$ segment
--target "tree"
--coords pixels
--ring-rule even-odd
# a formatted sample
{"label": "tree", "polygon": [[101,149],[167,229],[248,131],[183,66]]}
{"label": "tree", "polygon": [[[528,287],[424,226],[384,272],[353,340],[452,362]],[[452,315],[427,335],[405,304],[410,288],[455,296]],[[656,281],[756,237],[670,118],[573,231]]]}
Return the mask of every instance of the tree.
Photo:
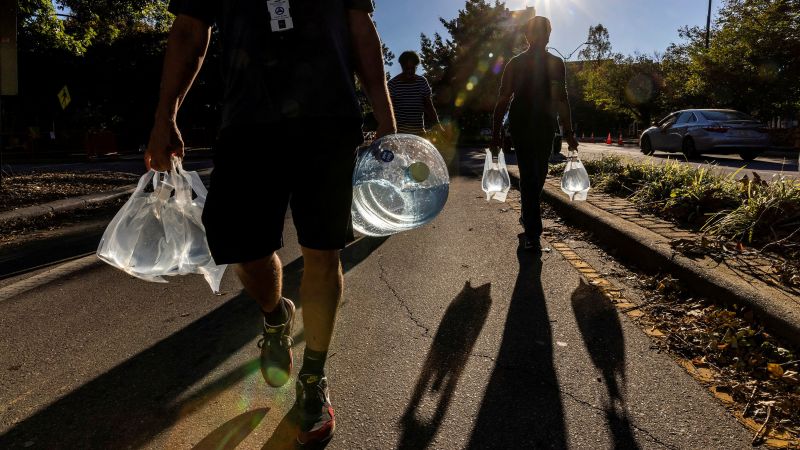
{"label": "tree", "polygon": [[496,98],[501,74],[505,64],[517,52],[522,51],[524,39],[519,27],[523,20],[532,13],[532,8],[522,14],[509,11],[501,1],[490,3],[486,0],[466,0],[464,8],[459,11],[457,17],[449,20],[439,18],[449,37],[445,38],[437,33],[431,38],[424,34],[421,35],[421,53],[422,65],[434,91],[434,100],[442,116],[447,120],[451,118],[457,120],[460,129],[469,133],[490,125],[492,112]]}
{"label": "tree", "polygon": [[704,37],[698,28],[683,28],[680,33],[683,43],[671,45],[667,50],[664,69],[669,103],[674,104],[680,103],[688,106],[727,107],[738,109],[766,118],[794,113],[800,110],[800,52],[800,0],[726,0],[712,28],[710,48],[705,50]]}
{"label": "tree", "polygon": [[583,98],[604,111],[625,116],[642,123],[649,123],[653,115],[659,108],[660,94],[663,87],[663,78],[660,60],[641,54],[626,56],[619,53],[613,53],[608,29],[601,24],[589,28],[588,40],[589,44],[580,53],[580,57],[587,60],[578,76],[583,83]]}
{"label": "tree", "polygon": [[167,11],[168,0],[57,0],[53,3],[49,0],[21,0],[19,4],[18,21],[20,25],[20,47],[22,51],[51,51],[55,49],[78,55],[84,54],[91,46],[101,44],[109,45],[117,39],[133,34],[154,32],[165,33],[171,25],[172,17]]}
{"label": "tree", "polygon": [[597,61],[610,58],[612,55],[612,46],[610,40],[610,35],[607,28],[601,24],[590,27],[587,40],[587,44],[579,53],[579,58],[592,61]]}

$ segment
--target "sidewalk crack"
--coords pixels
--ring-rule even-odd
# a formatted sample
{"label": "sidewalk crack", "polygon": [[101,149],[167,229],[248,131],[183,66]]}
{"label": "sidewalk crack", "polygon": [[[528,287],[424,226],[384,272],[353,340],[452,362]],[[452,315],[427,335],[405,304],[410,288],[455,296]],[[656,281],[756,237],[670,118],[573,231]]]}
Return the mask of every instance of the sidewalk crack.
{"label": "sidewalk crack", "polygon": [[382,256],[377,259],[380,272],[379,278],[387,287],[403,310],[405,311],[406,315],[418,328],[422,330],[422,337],[430,337],[430,329],[421,322],[414,314],[412,310],[399,294],[395,288],[391,284],[386,276],[387,272],[383,264]]}

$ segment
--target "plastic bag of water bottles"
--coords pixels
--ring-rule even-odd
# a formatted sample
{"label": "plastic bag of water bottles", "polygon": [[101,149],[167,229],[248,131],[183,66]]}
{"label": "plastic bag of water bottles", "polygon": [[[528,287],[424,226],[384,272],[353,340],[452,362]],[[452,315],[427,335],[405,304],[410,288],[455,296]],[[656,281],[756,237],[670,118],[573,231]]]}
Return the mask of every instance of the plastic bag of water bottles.
{"label": "plastic bag of water bottles", "polygon": [[483,176],[482,181],[482,188],[486,195],[487,201],[494,199],[504,203],[511,186],[511,183],[504,157],[502,150],[500,150],[496,163],[494,160],[490,150],[487,148],[486,152]]}
{"label": "plastic bag of water bottles", "polygon": [[561,181],[561,189],[569,196],[572,201],[586,201],[588,193],[591,186],[589,176],[584,166],[580,160],[577,151],[570,151]]}
{"label": "plastic bag of water bottles", "polygon": [[168,172],[150,171],[141,177],[136,189],[130,198],[110,222],[101,239],[97,252],[98,257],[109,264],[143,280],[154,282],[166,282],[165,276],[193,274],[202,274],[214,293],[218,293],[220,282],[227,266],[215,264],[209,250],[201,217],[207,191],[196,172],[185,171],[179,159],[173,159],[173,169]]}
{"label": "plastic bag of water bottles", "polygon": [[359,152],[353,176],[353,201],[351,210],[354,230],[368,236],[386,236],[420,227],[432,221],[443,209],[449,194],[449,176],[446,165],[440,153],[429,141],[413,135],[395,134],[380,138]]}

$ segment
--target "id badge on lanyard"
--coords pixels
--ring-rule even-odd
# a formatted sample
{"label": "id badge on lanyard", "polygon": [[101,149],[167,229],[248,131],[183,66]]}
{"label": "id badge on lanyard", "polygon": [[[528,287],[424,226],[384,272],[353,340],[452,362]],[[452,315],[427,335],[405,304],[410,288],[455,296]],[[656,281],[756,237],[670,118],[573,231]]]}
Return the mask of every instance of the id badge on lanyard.
{"label": "id badge on lanyard", "polygon": [[269,10],[271,27],[272,32],[280,32],[289,30],[293,28],[293,21],[290,12],[290,5],[288,0],[267,0],[266,2]]}

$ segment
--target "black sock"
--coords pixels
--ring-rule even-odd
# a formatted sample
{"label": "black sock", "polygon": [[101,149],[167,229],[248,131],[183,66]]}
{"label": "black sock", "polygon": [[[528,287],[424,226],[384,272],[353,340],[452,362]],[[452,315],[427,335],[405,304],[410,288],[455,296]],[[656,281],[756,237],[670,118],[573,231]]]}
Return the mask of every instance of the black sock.
{"label": "black sock", "polygon": [[285,324],[288,319],[288,312],[286,309],[285,303],[282,298],[281,298],[277,306],[270,312],[266,312],[262,311],[264,315],[266,323],[272,326],[277,326]]}
{"label": "black sock", "polygon": [[324,376],[324,367],[327,355],[327,351],[321,352],[316,351],[306,348],[304,354],[303,364],[299,375],[315,375]]}

